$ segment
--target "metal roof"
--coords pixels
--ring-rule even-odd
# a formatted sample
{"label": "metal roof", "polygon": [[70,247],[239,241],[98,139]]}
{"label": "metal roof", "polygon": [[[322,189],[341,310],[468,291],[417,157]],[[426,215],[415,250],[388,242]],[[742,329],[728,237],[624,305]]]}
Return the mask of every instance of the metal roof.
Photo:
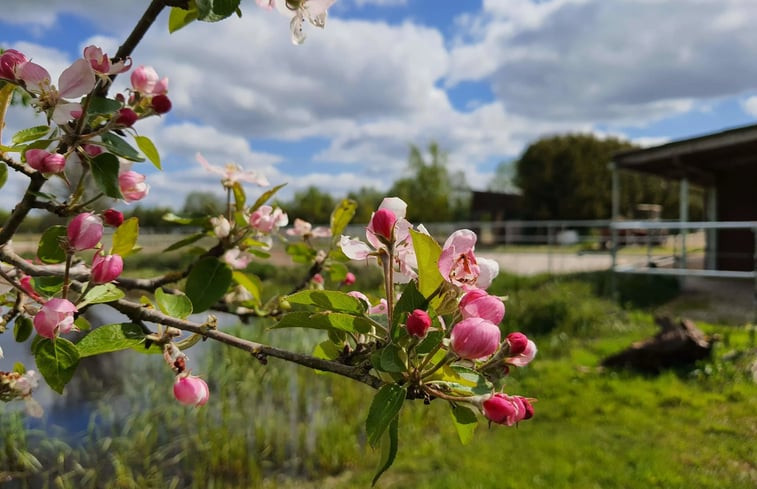
{"label": "metal roof", "polygon": [[654,174],[670,179],[681,179],[685,177],[692,183],[705,186],[714,184],[719,173],[737,171],[745,166],[757,166],[757,125],[751,125],[672,142],[658,146],[636,150],[623,151],[614,155],[613,160],[618,168]]}

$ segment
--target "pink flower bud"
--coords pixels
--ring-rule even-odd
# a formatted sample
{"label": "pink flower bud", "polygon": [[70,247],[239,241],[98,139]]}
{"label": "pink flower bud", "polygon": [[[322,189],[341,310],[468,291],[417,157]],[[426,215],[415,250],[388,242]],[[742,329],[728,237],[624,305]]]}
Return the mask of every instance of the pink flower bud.
{"label": "pink flower bud", "polygon": [[518,355],[524,352],[527,346],[529,340],[528,340],[527,336],[519,332],[515,332],[508,334],[507,339],[509,346],[509,353],[512,355]]}
{"label": "pink flower bud", "polygon": [[0,78],[2,78],[14,81],[17,79],[17,66],[27,62],[28,60],[25,55],[18,51],[13,49],[9,49],[4,51],[0,57]]}
{"label": "pink flower bud", "polygon": [[33,287],[31,281],[31,276],[26,275],[20,279],[19,283],[21,287],[27,295],[36,301],[41,302],[42,299]]}
{"label": "pink flower bud", "polygon": [[416,309],[407,317],[406,325],[408,333],[412,336],[420,338],[424,338],[428,331],[432,322],[430,317],[426,311],[420,309]]}
{"label": "pink flower bud", "polygon": [[348,285],[353,285],[356,281],[356,276],[351,272],[347,272],[343,281],[343,284]]}
{"label": "pink flower bud", "polygon": [[89,156],[91,157],[95,157],[102,153],[104,151],[103,148],[97,145],[91,144],[85,144],[83,147],[84,152]]}
{"label": "pink flower bud", "polygon": [[151,67],[139,66],[131,74],[130,79],[133,90],[134,90],[143,94],[152,94],[154,88],[159,78],[157,72]]}
{"label": "pink flower bud", "polygon": [[65,158],[62,154],[53,153],[40,149],[30,149],[25,152],[25,156],[28,164],[37,171],[47,174],[52,173],[58,173],[64,170],[66,162]]}
{"label": "pink flower bud", "polygon": [[120,173],[118,178],[120,190],[126,202],[132,202],[140,200],[148,194],[150,186],[145,183],[145,176],[130,170]]}
{"label": "pink flower bud", "polygon": [[172,104],[169,98],[164,94],[158,94],[153,97],[151,101],[151,106],[155,112],[159,114],[163,114],[168,112],[172,109]]}
{"label": "pink flower bud", "polygon": [[94,255],[92,265],[91,275],[92,275],[91,281],[95,284],[102,284],[110,282],[114,280],[120,275],[123,270],[123,260],[121,256],[116,254],[110,255],[103,255],[99,252]]}
{"label": "pink flower bud", "polygon": [[477,317],[472,317],[463,320],[455,325],[451,334],[451,346],[453,351],[462,358],[473,360],[484,358],[489,356],[496,352],[499,346],[501,335],[499,327],[490,321]]}
{"label": "pink flower bud", "polygon": [[507,341],[510,346],[509,357],[505,358],[505,362],[518,367],[523,367],[530,363],[534,358],[537,352],[537,348],[534,342],[521,333],[516,332],[508,335]]}
{"label": "pink flower bud", "polygon": [[117,210],[111,208],[103,212],[103,216],[105,223],[113,227],[118,227],[124,222],[124,217],[123,213]]}
{"label": "pink flower bud", "polygon": [[510,426],[522,420],[533,417],[534,411],[532,406],[529,400],[520,396],[510,396],[506,394],[497,392],[483,402],[483,411],[486,418],[495,423]]}
{"label": "pink flower bud", "polygon": [[209,398],[209,389],[207,383],[201,378],[194,376],[183,376],[181,375],[177,377],[173,387],[173,392],[176,399],[182,404],[199,407],[206,404]]}
{"label": "pink flower bud", "polygon": [[373,215],[369,224],[368,229],[378,236],[390,241],[392,240],[394,226],[397,221],[396,215],[390,210],[386,208],[382,208],[377,210]]}
{"label": "pink flower bud", "polygon": [[324,279],[322,275],[320,273],[316,273],[312,278],[312,281],[317,284],[322,284],[324,283]]}
{"label": "pink flower bud", "polygon": [[53,298],[46,302],[35,316],[33,320],[34,327],[39,335],[51,339],[55,337],[58,333],[63,334],[68,333],[74,326],[74,314],[77,310],[76,305],[65,299]]}
{"label": "pink flower bud", "polygon": [[70,222],[67,228],[68,243],[71,248],[76,251],[80,251],[94,248],[101,240],[103,233],[103,224],[101,219],[92,213],[86,212],[78,215]]}
{"label": "pink flower bud", "polygon": [[490,321],[495,324],[499,324],[502,320],[505,314],[505,307],[503,302],[498,297],[492,296],[487,293],[482,289],[474,289],[464,295],[459,305],[463,318],[466,319],[470,317],[479,317]]}
{"label": "pink flower bud", "polygon": [[131,127],[139,118],[138,114],[133,110],[129,108],[121,108],[118,112],[115,120],[116,124],[127,127]]}

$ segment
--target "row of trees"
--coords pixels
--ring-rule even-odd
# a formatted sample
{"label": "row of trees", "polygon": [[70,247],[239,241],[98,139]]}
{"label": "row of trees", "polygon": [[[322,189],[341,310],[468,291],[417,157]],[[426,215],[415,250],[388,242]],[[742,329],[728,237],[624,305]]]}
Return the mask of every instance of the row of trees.
{"label": "row of trees", "polygon": [[[599,138],[590,134],[568,134],[542,138],[531,144],[517,160],[500,163],[489,187],[493,191],[518,192],[523,196],[522,215],[516,217],[527,219],[603,219],[611,217],[611,176],[608,164],[616,152],[635,148],[631,143],[615,138]],[[372,212],[386,195],[397,196],[409,204],[408,218],[416,222],[445,222],[469,219],[470,189],[462,172],[451,172],[448,167],[448,154],[436,143],[431,143],[425,152],[414,144],[410,148],[406,175],[399,179],[385,192],[372,187],[363,187],[344,196],[358,202],[354,223],[367,223]],[[679,183],[650,176],[621,172],[621,214],[634,218],[639,203],[661,204],[663,218],[677,218],[679,206]],[[127,216],[137,216],[145,228],[160,229],[172,228],[174,224],[161,219],[166,213],[173,212],[187,215],[222,214],[226,202],[215,194],[200,191],[188,194],[181,209],[146,207],[138,205],[126,211]],[[295,193],[292,200],[278,202],[292,217],[298,217],[314,223],[326,223],[336,203],[342,199],[312,185]],[[692,219],[701,219],[704,213],[704,197],[702,189],[692,188],[689,213]],[[58,223],[55,216],[47,214],[25,222],[23,231],[33,232]]]}

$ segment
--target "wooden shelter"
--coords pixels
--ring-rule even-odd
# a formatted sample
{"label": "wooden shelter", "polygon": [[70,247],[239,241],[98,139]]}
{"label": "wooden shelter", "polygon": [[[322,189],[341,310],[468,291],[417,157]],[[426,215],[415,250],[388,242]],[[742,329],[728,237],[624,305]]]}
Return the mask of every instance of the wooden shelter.
{"label": "wooden shelter", "polygon": [[[618,170],[623,170],[653,174],[666,179],[679,181],[681,190],[679,218],[681,222],[688,222],[688,197],[690,184],[698,185],[706,190],[706,220],[725,223],[746,222],[757,222],[757,125],[750,125],[643,149],[627,151],[616,154],[613,159],[613,218],[618,218],[619,179],[617,175]],[[712,227],[706,229],[707,244],[705,262],[706,269],[755,271],[755,229]]]}

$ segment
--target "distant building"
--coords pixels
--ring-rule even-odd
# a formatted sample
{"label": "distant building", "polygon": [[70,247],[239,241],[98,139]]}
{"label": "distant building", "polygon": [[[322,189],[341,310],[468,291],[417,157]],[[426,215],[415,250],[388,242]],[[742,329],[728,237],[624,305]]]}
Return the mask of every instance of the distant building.
{"label": "distant building", "polygon": [[500,221],[517,219],[521,219],[523,215],[523,200],[522,195],[513,193],[504,193],[484,191],[473,191],[470,208],[471,219],[475,221]]}
{"label": "distant building", "polygon": [[[681,182],[681,206],[679,215],[680,221],[688,221],[688,190],[690,184],[699,186],[706,190],[706,220],[711,221],[757,221],[757,124],[678,141],[654,147],[617,153],[613,159],[615,170],[625,170],[650,174]],[[751,271],[755,269],[755,232],[751,229],[709,229],[707,233],[705,265],[708,269]]]}

